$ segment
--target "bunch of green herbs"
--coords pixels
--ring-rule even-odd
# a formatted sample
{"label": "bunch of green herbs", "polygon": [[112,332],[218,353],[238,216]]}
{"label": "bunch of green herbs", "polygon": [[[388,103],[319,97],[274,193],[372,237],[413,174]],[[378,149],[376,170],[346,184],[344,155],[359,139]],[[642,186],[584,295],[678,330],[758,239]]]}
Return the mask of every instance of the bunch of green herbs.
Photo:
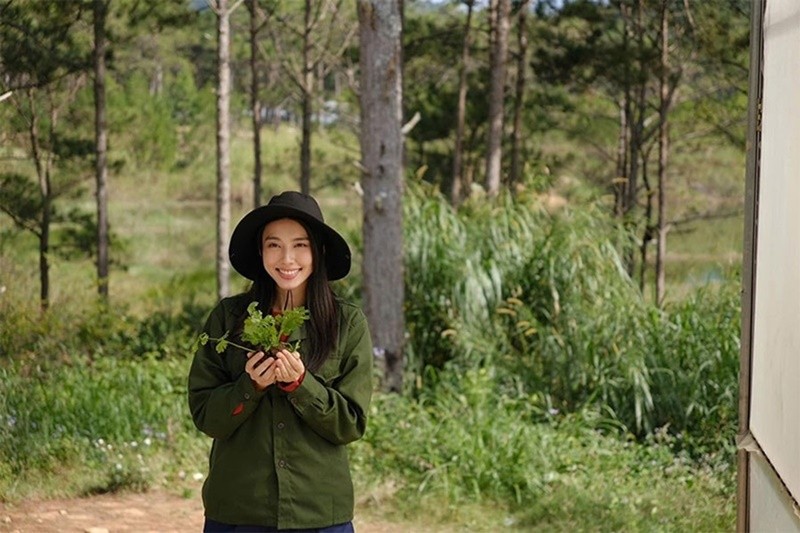
{"label": "bunch of green herbs", "polygon": [[[286,345],[282,339],[286,339],[304,323],[310,315],[307,309],[301,306],[286,310],[276,315],[269,314],[265,315],[258,309],[258,302],[252,301],[247,308],[248,317],[244,321],[241,339],[267,352]],[[222,337],[214,338],[205,333],[201,334],[199,338],[199,344],[204,345],[209,341],[216,341],[215,349],[219,353],[224,352],[229,345],[248,351],[252,349],[233,342],[227,338],[230,332],[226,332]],[[296,350],[297,345],[291,349]]]}

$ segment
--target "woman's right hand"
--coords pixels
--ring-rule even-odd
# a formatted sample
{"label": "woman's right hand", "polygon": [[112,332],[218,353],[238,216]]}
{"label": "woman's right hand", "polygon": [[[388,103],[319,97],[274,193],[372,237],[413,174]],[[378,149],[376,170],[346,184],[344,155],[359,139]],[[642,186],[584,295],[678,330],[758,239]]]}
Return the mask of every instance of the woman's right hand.
{"label": "woman's right hand", "polygon": [[254,384],[256,390],[261,391],[265,389],[276,381],[275,357],[266,357],[263,351],[257,351],[255,352],[248,352],[248,361],[246,362],[245,369]]}

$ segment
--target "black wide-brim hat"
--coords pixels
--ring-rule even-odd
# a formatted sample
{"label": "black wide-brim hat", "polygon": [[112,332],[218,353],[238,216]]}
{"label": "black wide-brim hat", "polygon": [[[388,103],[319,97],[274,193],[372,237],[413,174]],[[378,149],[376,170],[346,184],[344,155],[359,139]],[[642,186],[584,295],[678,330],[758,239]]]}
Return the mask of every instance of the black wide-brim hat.
{"label": "black wide-brim hat", "polygon": [[344,238],[337,232],[325,223],[320,207],[314,198],[309,195],[294,191],[286,191],[271,198],[268,204],[252,210],[239,221],[232,234],[229,247],[229,259],[235,270],[248,279],[253,280],[266,274],[259,251],[261,233],[266,224],[279,219],[288,218],[306,223],[317,239],[321,239],[328,280],[337,280],[347,276],[351,266],[351,252]]}

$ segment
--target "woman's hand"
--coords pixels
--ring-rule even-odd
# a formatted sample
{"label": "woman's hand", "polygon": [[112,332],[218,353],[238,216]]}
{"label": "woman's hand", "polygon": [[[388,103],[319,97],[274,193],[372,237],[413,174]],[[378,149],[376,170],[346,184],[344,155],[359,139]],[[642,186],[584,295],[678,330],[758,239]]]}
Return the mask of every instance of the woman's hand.
{"label": "woman's hand", "polygon": [[305,373],[305,367],[298,352],[291,352],[285,349],[276,352],[275,364],[274,362],[276,380],[281,383],[292,383],[299,379]]}
{"label": "woman's hand", "polygon": [[248,360],[245,366],[245,370],[248,374],[253,382],[256,390],[261,391],[277,381],[276,370],[276,359],[273,357],[266,357],[263,351],[248,352]]}

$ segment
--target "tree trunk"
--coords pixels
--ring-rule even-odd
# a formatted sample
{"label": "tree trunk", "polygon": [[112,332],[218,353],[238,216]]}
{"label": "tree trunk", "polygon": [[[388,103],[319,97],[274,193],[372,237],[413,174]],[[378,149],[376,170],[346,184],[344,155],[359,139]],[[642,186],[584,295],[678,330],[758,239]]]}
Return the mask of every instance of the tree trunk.
{"label": "tree trunk", "polygon": [[[642,152],[644,145],[644,123],[647,110],[647,65],[643,56],[645,47],[644,0],[636,0],[634,16],[630,17],[627,7],[621,4],[621,12],[626,22],[625,27],[632,29],[633,51],[634,63],[638,70],[635,74],[627,72],[629,86],[626,82],[626,101],[628,105],[626,111],[628,127],[628,165],[622,214],[624,224],[631,239],[624,244],[622,254],[627,273],[633,278],[635,269],[635,244],[633,240],[637,224],[636,220],[639,190],[640,165],[642,164]],[[628,16],[633,20],[628,22]]]}
{"label": "tree trunk", "polygon": [[[39,183],[42,202],[42,208],[39,230],[37,236],[39,240],[39,266],[40,288],[40,308],[43,313],[49,308],[49,240],[52,204],[52,191],[50,180],[49,162],[42,160],[44,155],[40,149],[39,142],[38,117],[33,94],[34,89],[28,89],[27,93],[30,113],[29,133],[31,144],[31,149]],[[51,122],[50,127],[52,132],[55,126],[55,120],[51,115]]]}
{"label": "tree trunk", "polygon": [[461,64],[459,76],[459,85],[457,109],[457,119],[453,163],[453,171],[450,195],[451,204],[455,206],[460,203],[464,189],[463,178],[463,155],[464,151],[463,142],[465,125],[466,103],[468,88],[467,79],[470,47],[471,43],[471,22],[474,4],[474,0],[467,0],[467,14],[464,29],[464,35],[462,43]]}
{"label": "tree trunk", "polygon": [[[615,215],[623,220],[628,211],[628,191],[630,184],[630,174],[632,154],[631,150],[633,125],[632,112],[632,92],[633,82],[631,70],[631,61],[624,61],[623,66],[624,70],[622,94],[623,100],[620,105],[620,130],[618,142],[617,171],[617,181],[615,189]],[[619,2],[620,17],[622,21],[622,45],[626,57],[631,57],[631,25],[629,9],[625,2]]]}
{"label": "tree trunk", "polygon": [[628,110],[629,106],[628,102],[629,96],[627,90],[623,96],[623,101],[619,103],[619,128],[617,149],[616,172],[613,188],[615,201],[614,208],[614,215],[619,218],[623,216],[625,209],[626,185],[628,181]]}
{"label": "tree trunk", "polygon": [[108,6],[104,0],[94,0],[93,18],[94,22],[94,90],[95,110],[96,194],[97,216],[97,260],[98,292],[103,300],[108,301],[109,281],[108,203],[107,180],[107,141],[105,72],[106,34],[105,26]]}
{"label": "tree trunk", "polygon": [[630,138],[630,169],[628,177],[628,183],[626,205],[626,215],[632,218],[637,203],[639,167],[641,152],[644,142],[644,123],[647,106],[647,78],[644,74],[646,67],[642,54],[644,49],[645,29],[643,21],[644,13],[644,0],[639,0],[637,4],[636,20],[634,25],[637,45],[637,58],[639,70],[638,79],[636,83],[637,94],[635,103],[636,107],[636,120],[630,120],[631,131]]}
{"label": "tree trunk", "polygon": [[258,35],[260,27],[258,17],[257,0],[248,0],[248,6],[250,14],[250,59],[251,81],[251,104],[253,135],[254,165],[253,178],[253,203],[255,209],[261,205],[263,167],[262,163],[261,140],[261,104],[259,92],[258,53]]}
{"label": "tree trunk", "polygon": [[504,91],[508,42],[510,0],[492,0],[490,11],[494,24],[492,30],[494,37],[491,47],[490,68],[490,93],[489,98],[487,152],[486,165],[486,190],[489,195],[495,195],[499,193],[501,178],[502,145],[504,118]]}
{"label": "tree trunk", "polygon": [[662,0],[660,41],[661,47],[661,64],[659,84],[659,149],[658,182],[657,229],[656,286],[656,305],[661,306],[664,300],[666,288],[665,275],[665,268],[666,242],[668,229],[666,221],[666,173],[668,162],[669,141],[668,120],[668,114],[670,102],[669,76],[669,31],[668,4],[666,0]]}
{"label": "tree trunk", "polygon": [[302,193],[310,194],[311,138],[311,121],[313,109],[314,85],[314,73],[311,58],[312,39],[311,34],[313,24],[312,19],[312,0],[305,0],[305,19],[303,37],[303,52],[302,56],[303,62],[302,91],[302,123],[301,156],[300,165],[301,169],[300,184]]}
{"label": "tree trunk", "polygon": [[636,110],[636,119],[630,121],[629,148],[629,167],[627,176],[626,193],[623,216],[624,223],[629,232],[631,240],[624,251],[623,258],[628,273],[632,278],[635,268],[635,261],[634,252],[635,244],[632,240],[635,233],[637,224],[639,185],[639,177],[642,172],[641,167],[643,163],[642,157],[644,124],[644,118],[646,107],[646,86],[643,80],[638,88],[637,100],[635,104]]}
{"label": "tree trunk", "polygon": [[[315,110],[320,108],[317,95],[324,93],[325,78],[337,65],[341,65],[342,59],[349,48],[349,42],[355,31],[355,27],[347,20],[339,24],[343,0],[335,0],[318,1],[306,0],[302,3],[303,9],[303,22],[298,24],[290,17],[278,17],[279,24],[269,24],[268,32],[276,50],[275,56],[287,78],[297,90],[301,109],[299,121],[301,125],[299,186],[300,190],[307,193],[311,190],[312,138],[314,128]],[[281,2],[271,2],[273,9]]]}
{"label": "tree trunk", "polygon": [[653,238],[653,198],[654,194],[650,183],[647,164],[648,158],[644,156],[641,170],[642,182],[645,190],[644,231],[640,243],[639,285],[640,292],[644,294],[646,282],[646,276],[648,268],[648,249]]}
{"label": "tree trunk", "polygon": [[527,61],[527,14],[528,0],[523,0],[519,6],[517,30],[518,36],[517,73],[514,101],[514,111],[511,153],[511,166],[508,184],[512,187],[521,180],[522,168],[521,160],[522,112],[524,105],[525,76]]}
{"label": "tree trunk", "polygon": [[230,118],[229,114],[230,102],[230,11],[227,5],[227,0],[217,0],[216,4],[218,43],[218,79],[217,102],[217,249],[216,257],[217,265],[217,294],[220,299],[230,295],[228,254],[230,223]]}
{"label": "tree trunk", "polygon": [[363,275],[365,307],[377,356],[383,356],[385,361],[385,390],[401,393],[403,384],[404,316],[403,311],[404,281],[402,214],[403,168],[401,36],[402,32],[401,5],[397,0],[358,0],[361,78],[360,86],[361,118],[360,142],[362,155],[363,221]]}

